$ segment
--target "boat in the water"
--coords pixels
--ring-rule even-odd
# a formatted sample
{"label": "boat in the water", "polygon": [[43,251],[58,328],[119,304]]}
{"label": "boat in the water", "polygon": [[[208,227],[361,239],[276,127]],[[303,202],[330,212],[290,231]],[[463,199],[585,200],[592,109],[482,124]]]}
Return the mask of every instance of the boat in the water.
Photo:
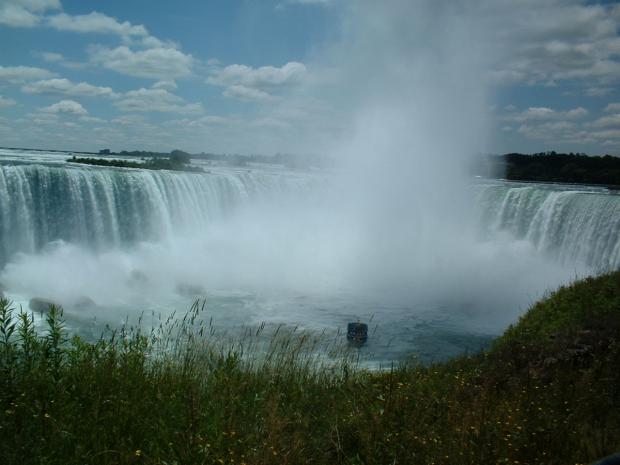
{"label": "boat in the water", "polygon": [[364,323],[357,322],[353,322],[347,324],[347,339],[352,343],[358,345],[362,345],[367,341],[368,337],[368,325]]}

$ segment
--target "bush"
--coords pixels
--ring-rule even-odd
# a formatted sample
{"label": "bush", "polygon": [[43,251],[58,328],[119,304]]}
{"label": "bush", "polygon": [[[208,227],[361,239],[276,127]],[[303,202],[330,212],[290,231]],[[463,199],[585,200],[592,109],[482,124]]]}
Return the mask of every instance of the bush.
{"label": "bush", "polygon": [[45,331],[35,332],[32,317],[22,312],[16,314],[7,300],[0,300],[0,456],[5,464],[114,464],[249,463],[253,464],[310,463],[340,464],[404,463],[467,464],[582,464],[620,449],[620,332],[620,272],[566,287],[535,306],[488,351],[429,366],[405,365],[381,372],[364,371],[341,356],[334,359],[320,354],[321,342],[304,334],[276,332],[266,346],[258,343],[254,332],[241,341],[217,342],[211,327],[202,322],[198,305],[181,321],[170,322],[145,335],[139,328],[123,328],[91,343],[67,335],[59,308],[50,310]]}

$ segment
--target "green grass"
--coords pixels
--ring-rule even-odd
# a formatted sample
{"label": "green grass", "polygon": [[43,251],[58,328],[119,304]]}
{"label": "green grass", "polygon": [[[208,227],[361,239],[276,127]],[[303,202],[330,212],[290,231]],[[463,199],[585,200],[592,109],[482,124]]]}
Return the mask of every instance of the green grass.
{"label": "green grass", "polygon": [[0,301],[0,455],[2,464],[301,464],[584,464],[620,449],[620,272],[564,287],[534,306],[517,324],[507,330],[488,352],[427,366],[401,366],[385,373],[359,370],[344,357],[335,363],[314,354],[317,342],[306,336],[276,336],[259,357],[251,339],[235,343],[211,342],[214,335],[198,322],[197,306],[184,322],[168,324],[148,335],[137,330],[121,330],[91,344],[68,336],[58,309],[50,311],[45,332],[35,332],[30,315],[15,313],[8,301]]}

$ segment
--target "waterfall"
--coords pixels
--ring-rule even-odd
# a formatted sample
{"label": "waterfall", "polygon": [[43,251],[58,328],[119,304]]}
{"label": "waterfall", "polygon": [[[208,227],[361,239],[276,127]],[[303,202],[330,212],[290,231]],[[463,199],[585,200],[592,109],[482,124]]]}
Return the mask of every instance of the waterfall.
{"label": "waterfall", "polygon": [[478,222],[482,233],[488,236],[502,232],[508,233],[517,239],[530,241],[541,252],[566,265],[583,265],[601,271],[611,270],[620,268],[620,195],[602,189],[575,188],[551,185],[508,183],[490,183],[478,187],[478,205],[479,215]]}
{"label": "waterfall", "polygon": [[184,173],[165,171],[31,164],[0,166],[0,268],[17,252],[36,252],[50,242],[59,240],[87,246],[95,250],[145,241],[155,241],[168,238],[176,233],[207,228],[212,221],[225,215],[231,209],[249,199],[300,192],[315,182],[312,176],[254,170],[215,170],[205,173]]}
{"label": "waterfall", "polygon": [[[214,222],[250,200],[289,198],[293,195],[306,196],[319,186],[324,186],[326,176],[273,170],[217,168],[205,173],[193,173],[75,166],[56,164],[0,164],[0,268],[5,265],[13,254],[20,252],[32,253],[40,250],[48,243],[59,240],[98,250],[129,245],[144,241],[154,242],[168,239],[179,233],[204,231]],[[600,271],[620,268],[620,196],[605,190],[537,184],[510,183],[497,181],[476,185],[477,221],[482,235],[492,239],[499,233],[509,234],[512,238],[531,242],[540,252],[560,263],[568,265],[583,265]]]}

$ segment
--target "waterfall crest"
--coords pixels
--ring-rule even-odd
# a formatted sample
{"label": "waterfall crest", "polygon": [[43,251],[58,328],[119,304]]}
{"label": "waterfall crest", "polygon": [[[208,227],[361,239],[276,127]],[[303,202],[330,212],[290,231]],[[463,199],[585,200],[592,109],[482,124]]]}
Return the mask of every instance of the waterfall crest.
{"label": "waterfall crest", "polygon": [[620,268],[620,195],[608,192],[602,189],[573,189],[550,185],[534,185],[510,183],[496,183],[480,186],[478,194],[479,224],[484,234],[488,235],[506,231],[516,239],[529,241],[541,252],[566,265],[584,265],[598,271],[606,271]]}
{"label": "waterfall crest", "polygon": [[[296,195],[305,196],[325,183],[326,177],[303,173],[251,170],[218,169],[204,174],[128,169],[117,169],[35,164],[0,165],[0,266],[5,265],[12,255],[19,252],[35,253],[51,242],[60,240],[98,250],[129,245],[143,241],[162,241],[184,232],[205,231],[214,222],[250,200],[271,199]],[[499,233],[508,234],[515,239],[529,241],[542,253],[563,264],[584,266],[599,271],[620,269],[620,196],[601,189],[577,189],[550,185],[491,182],[476,186],[477,222],[483,237],[490,239]]]}
{"label": "waterfall crest", "polygon": [[33,165],[0,165],[0,265],[5,264],[12,254],[19,252],[34,253],[50,242],[60,240],[82,245],[96,250],[107,247],[121,246],[141,241],[155,241],[168,238],[177,233],[207,228],[212,221],[225,215],[231,209],[247,200],[302,191],[316,180],[310,176],[298,176],[292,173],[268,173],[257,170],[218,170],[202,174],[147,170],[107,169],[84,167]]}

